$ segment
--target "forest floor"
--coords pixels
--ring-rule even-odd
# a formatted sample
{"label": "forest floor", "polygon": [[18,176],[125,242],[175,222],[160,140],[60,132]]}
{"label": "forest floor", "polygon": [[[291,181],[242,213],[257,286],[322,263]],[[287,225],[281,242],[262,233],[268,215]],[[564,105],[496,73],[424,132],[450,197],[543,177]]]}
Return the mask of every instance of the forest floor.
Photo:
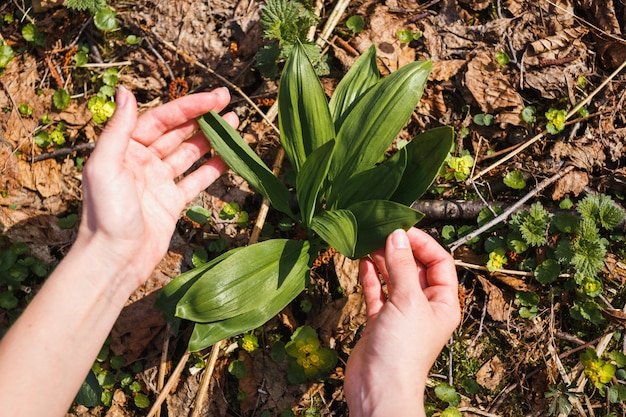
{"label": "forest floor", "polygon": [[[385,74],[416,60],[431,59],[435,62],[424,95],[400,139],[409,139],[424,130],[442,125],[455,127],[455,157],[468,155],[474,166],[455,178],[452,165],[415,207],[427,214],[419,226],[452,248],[458,267],[464,319],[432,370],[426,397],[432,414],[480,416],[543,416],[547,415],[626,416],[626,340],[622,331],[626,322],[626,267],[623,224],[603,233],[608,250],[599,277],[602,289],[597,293],[576,290],[566,274],[549,283],[524,266],[527,261],[538,265],[555,250],[555,243],[562,233],[549,230],[546,242],[519,255],[509,251],[494,273],[486,268],[490,252],[488,238],[507,225],[505,218],[471,242],[461,240],[462,230],[476,227],[486,207],[506,208],[523,200],[522,211],[538,201],[553,214],[574,209],[585,195],[606,194],[620,207],[626,194],[626,88],[626,75],[619,72],[626,61],[626,6],[620,1],[559,0],[523,1],[445,0],[426,2],[357,0],[348,2],[318,1],[316,38],[329,26],[323,47],[331,71],[321,79],[328,95],[356,58],[373,43],[377,45],[381,72]],[[115,70],[116,82],[135,92],[142,112],[181,95],[227,85],[233,96],[230,108],[239,114],[242,137],[272,167],[280,142],[269,122],[278,82],[261,75],[254,60],[264,43],[260,0],[171,1],[111,1],[120,28],[105,32],[96,28],[92,16],[56,5],[35,13],[24,0],[10,0],[0,4],[0,44],[9,45],[15,54],[0,76],[0,252],[26,243],[27,254],[53,267],[68,250],[74,238],[81,205],[81,169],[104,126],[94,122],[88,103]],[[187,328],[174,336],[153,304],[157,292],[171,279],[192,267],[194,254],[204,251],[211,257],[225,249],[247,244],[263,199],[251,191],[241,178],[229,171],[191,204],[211,211],[210,221],[203,226],[184,216],[180,221],[169,251],[148,282],[134,294],[112,332],[95,368],[105,393],[103,405],[74,405],[70,416],[143,416],[156,403],[162,378],[175,382],[160,407],[162,416],[188,416],[197,408],[206,416],[348,415],[341,385],[345,362],[366,320],[356,263],[336,254],[314,273],[311,287],[269,323],[255,331],[261,348],[249,354],[234,337],[218,354],[207,388],[201,385],[210,350],[186,357]],[[340,359],[331,376],[304,384],[289,384],[285,364],[273,359],[271,345],[280,337],[286,343],[295,329],[306,324],[316,329],[323,345],[337,350]],[[42,279],[31,275],[15,288],[0,279],[0,315],[0,329],[6,329],[36,291]],[[223,207],[234,202],[250,217],[247,223],[222,218]],[[36,142],[38,131],[54,132],[60,125],[66,143],[58,145]],[[271,210],[265,222],[273,235],[289,236],[280,216]],[[68,106],[59,111],[53,104],[53,95],[62,87],[72,95]],[[527,185],[515,189],[505,185],[505,176],[519,172]],[[357,34],[345,24],[351,16],[361,16],[366,25]],[[591,365],[613,367],[608,380],[599,380]],[[26,41],[23,28],[31,23],[42,37]],[[233,361],[245,364],[246,375],[233,371]],[[403,43],[398,35],[415,34],[414,39]],[[434,389],[451,384],[452,394]],[[336,24],[328,24],[335,9],[339,18]],[[76,65],[81,55],[87,58],[87,65]],[[173,370],[183,358],[182,374]],[[561,126],[551,117],[560,111]]]}

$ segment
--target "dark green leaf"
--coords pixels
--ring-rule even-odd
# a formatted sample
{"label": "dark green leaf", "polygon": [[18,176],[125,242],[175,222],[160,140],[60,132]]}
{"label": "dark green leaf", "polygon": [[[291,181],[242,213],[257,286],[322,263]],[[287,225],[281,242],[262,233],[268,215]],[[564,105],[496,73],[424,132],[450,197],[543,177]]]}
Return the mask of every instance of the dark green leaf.
{"label": "dark green leaf", "polygon": [[201,225],[206,224],[212,215],[210,211],[205,208],[201,206],[196,206],[191,207],[187,210],[185,214],[188,218],[197,223]]}
{"label": "dark green leaf", "polygon": [[358,15],[353,15],[347,19],[346,24],[347,28],[351,30],[354,34],[358,34],[359,33],[364,29],[365,23],[362,17]]}
{"label": "dark green leaf", "polygon": [[281,77],[278,92],[278,112],[281,143],[292,165],[296,171],[300,170],[308,156],[316,149],[335,137],[335,132],[329,110],[326,96],[312,65],[306,55],[302,46],[298,43],[294,45]]}
{"label": "dark green leaf", "polygon": [[355,259],[360,258],[385,245],[386,239],[389,234],[395,230],[401,228],[407,230],[424,217],[424,214],[407,206],[390,201],[382,200],[373,200],[356,203],[348,207],[348,210],[352,212],[356,218],[357,222],[357,242],[354,253],[350,256],[344,253],[344,255]]}
{"label": "dark green leaf", "polygon": [[239,315],[210,323],[196,323],[189,342],[189,350],[193,352],[201,350],[221,340],[249,331],[262,325],[277,314],[304,289],[306,278],[309,273],[308,263],[309,255],[302,252],[293,268],[289,278],[285,279],[282,285],[274,289],[273,293],[265,299],[266,295],[253,294],[252,296],[245,296],[238,301],[251,304],[255,307]]}
{"label": "dark green leaf", "polygon": [[64,89],[57,89],[54,94],[53,97],[53,103],[56,109],[59,110],[63,110],[69,105],[70,101],[70,94]]}
{"label": "dark green leaf", "polygon": [[559,265],[555,260],[551,259],[547,259],[539,265],[537,267],[535,270],[535,276],[538,282],[545,284],[549,284],[555,281],[560,273],[560,269]]}
{"label": "dark green leaf", "polygon": [[100,405],[100,401],[102,393],[102,389],[99,384],[96,376],[93,371],[90,370],[77,395],[75,399],[75,402],[82,405],[86,407],[94,407]]}
{"label": "dark green leaf", "polygon": [[335,142],[331,140],[313,152],[305,162],[297,175],[296,182],[296,192],[299,205],[302,214],[301,216],[306,228],[309,225],[315,213],[319,193],[324,183],[329,167]]}
{"label": "dark green leaf", "polygon": [[429,130],[418,135],[409,142],[406,147],[408,155],[406,168],[403,174],[402,179],[391,199],[402,204],[409,205],[422,196],[431,185],[437,176],[452,145],[454,138],[454,132],[452,127],[444,126]]}
{"label": "dark green leaf", "polygon": [[176,307],[176,316],[189,320],[206,323],[229,319],[263,307],[271,300],[277,298],[286,305],[292,298],[287,300],[283,296],[291,294],[293,288],[304,288],[306,271],[308,271],[309,247],[308,241],[298,241],[282,239],[274,239],[248,246],[238,251],[202,274],[182,297]]}
{"label": "dark green leaf", "polygon": [[324,241],[346,256],[353,257],[357,241],[357,220],[353,213],[348,210],[329,210],[321,212],[313,218],[311,225],[311,229],[315,231]]}
{"label": "dark green leaf", "polygon": [[102,31],[111,31],[118,28],[118,24],[116,18],[116,12],[112,9],[107,7],[100,10],[95,14],[94,19],[94,23],[97,28]]}
{"label": "dark green leaf", "polygon": [[373,44],[368,50],[357,59],[351,68],[340,81],[335,90],[328,104],[332,118],[335,124],[335,130],[338,131],[345,117],[360,98],[373,86],[379,81],[380,76],[376,60],[376,49]]}
{"label": "dark green leaf", "polygon": [[199,118],[198,123],[214,149],[227,164],[247,181],[250,185],[264,196],[278,210],[286,214],[292,215],[289,205],[290,193],[286,187],[251,149],[236,131],[216,113],[212,111]]}
{"label": "dark green leaf", "polygon": [[346,116],[337,135],[337,143],[329,175],[332,182],[336,180],[345,181],[354,174],[374,166],[406,123],[422,95],[424,86],[432,67],[432,61],[410,63],[391,74],[371,88],[352,108]]}
{"label": "dark green leaf", "polygon": [[332,190],[331,196],[327,204],[332,207],[344,208],[357,202],[368,200],[384,200],[388,199],[393,195],[401,181],[407,164],[407,152],[404,147],[392,157],[383,163],[370,169],[358,173],[353,176],[343,184],[337,184]]}
{"label": "dark green leaf", "polygon": [[176,306],[179,301],[188,290],[205,272],[213,267],[223,260],[234,254],[243,248],[235,248],[219,256],[208,262],[186,272],[176,277],[160,290],[154,305],[161,311],[167,320],[172,320],[175,315]]}

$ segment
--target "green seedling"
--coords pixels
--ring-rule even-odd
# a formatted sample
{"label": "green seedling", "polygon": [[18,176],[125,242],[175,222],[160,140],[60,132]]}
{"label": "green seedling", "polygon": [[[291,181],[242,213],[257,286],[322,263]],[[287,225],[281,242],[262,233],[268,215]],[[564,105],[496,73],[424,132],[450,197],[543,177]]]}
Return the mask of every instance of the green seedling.
{"label": "green seedling", "polygon": [[446,180],[464,181],[468,178],[474,165],[474,159],[466,149],[458,156],[453,156],[449,153],[445,161],[446,165],[442,166],[441,176]]}
{"label": "green seedling", "polygon": [[524,176],[522,172],[518,170],[515,170],[508,173],[503,179],[504,184],[510,188],[518,190],[524,189],[526,186],[526,182]]}
{"label": "green seedling", "polygon": [[9,63],[13,60],[14,56],[14,52],[11,46],[5,44],[3,40],[0,40],[0,75],[3,71],[5,67],[6,68]]}
{"label": "green seedling", "polygon": [[34,24],[28,23],[22,28],[21,32],[24,39],[28,42],[32,43],[37,46],[43,46],[45,43],[45,37]]}
{"label": "green seedling", "polygon": [[30,117],[32,116],[34,110],[33,109],[28,103],[23,103],[19,105],[18,108],[19,113],[23,116]]}
{"label": "green seedling", "polygon": [[535,106],[527,106],[522,109],[522,110],[520,114],[521,119],[526,123],[529,124],[534,124],[536,121],[536,111],[537,111]]}
{"label": "green seedling", "polygon": [[189,345],[191,351],[202,349],[220,340],[261,326],[294,299],[305,288],[313,261],[319,251],[332,247],[351,259],[357,259],[383,246],[389,233],[398,228],[408,229],[424,216],[409,206],[432,185],[452,144],[454,134],[450,127],[441,127],[420,134],[394,155],[379,163],[415,109],[431,69],[430,61],[411,63],[381,80],[376,63],[376,51],[373,47],[360,57],[338,85],[329,102],[303,47],[296,43],[287,62],[279,84],[278,107],[281,143],[296,175],[295,192],[298,208],[292,209],[292,197],[288,188],[251,149],[236,131],[213,112],[200,117],[199,124],[216,152],[257,191],[304,232],[304,240],[272,239],[230,251],[210,262],[175,279],[160,292],[157,304],[172,321],[176,316],[196,323]]}
{"label": "green seedling", "polygon": [[501,51],[497,51],[496,53],[495,51],[495,56],[497,63],[501,66],[505,66],[510,62],[510,58],[509,55],[505,52]]}
{"label": "green seedling", "polygon": [[96,12],[94,16],[94,23],[96,28],[104,32],[112,31],[118,28],[117,16],[116,12],[112,9],[108,7],[104,7]]}
{"label": "green seedling", "polygon": [[563,131],[565,127],[566,117],[566,111],[552,108],[551,108],[545,113],[546,121],[547,119],[546,129],[548,133],[554,135],[559,133]]}
{"label": "green seedling", "polygon": [[351,30],[353,34],[357,34],[361,32],[364,28],[365,24],[364,20],[361,16],[357,15],[352,16],[346,20],[346,27]]}
{"label": "green seedling", "polygon": [[472,120],[476,125],[483,126],[490,126],[493,124],[494,120],[494,116],[490,114],[479,113],[479,114],[474,115]]}
{"label": "green seedling", "polygon": [[65,5],[69,9],[81,11],[86,10],[90,12],[93,15],[97,14],[98,12],[106,7],[106,0],[66,0]]}
{"label": "green seedling", "polygon": [[610,382],[615,374],[617,369],[615,365],[598,357],[596,352],[593,348],[589,348],[580,354],[580,361],[584,367],[584,373],[595,386],[600,389],[604,388],[606,384]]}
{"label": "green seedling", "polygon": [[328,348],[322,347],[317,334],[315,330],[309,326],[301,326],[293,334],[290,341],[285,346],[285,350],[288,357],[289,368],[288,369],[288,379],[291,383],[298,384],[312,379],[321,378],[328,374],[328,372],[334,368],[337,360],[337,355],[336,351]]}
{"label": "green seedling", "polygon": [[126,39],[126,43],[130,45],[135,45],[139,44],[142,40],[142,38],[138,36],[134,35],[128,35]]}
{"label": "green seedling", "polygon": [[261,21],[264,31],[264,38],[274,41],[263,46],[259,51],[255,59],[255,65],[263,75],[270,79],[276,79],[279,69],[278,64],[285,61],[296,44],[300,44],[304,49],[310,61],[315,62],[315,72],[321,76],[329,73],[329,68],[321,52],[321,48],[307,39],[309,28],[317,23],[319,18],[313,11],[310,5],[300,1],[292,0],[268,0],[262,10]]}
{"label": "green seedling", "polygon": [[80,67],[88,63],[88,58],[89,48],[87,45],[83,44],[79,44],[78,50],[77,51],[73,58],[74,62],[77,67]]}
{"label": "green seedling", "polygon": [[397,31],[397,36],[399,41],[403,43],[409,43],[413,41],[413,40],[417,40],[421,38],[422,34],[420,31],[415,32],[409,29],[401,29]]}
{"label": "green seedling", "polygon": [[239,346],[244,350],[249,353],[251,353],[258,349],[259,345],[259,342],[257,337],[252,333],[246,333],[241,339],[239,343]]}
{"label": "green seedling", "polygon": [[92,113],[92,119],[96,124],[101,124],[107,121],[113,114],[115,110],[116,104],[112,101],[111,101],[99,96],[95,96],[88,100],[88,108]]}

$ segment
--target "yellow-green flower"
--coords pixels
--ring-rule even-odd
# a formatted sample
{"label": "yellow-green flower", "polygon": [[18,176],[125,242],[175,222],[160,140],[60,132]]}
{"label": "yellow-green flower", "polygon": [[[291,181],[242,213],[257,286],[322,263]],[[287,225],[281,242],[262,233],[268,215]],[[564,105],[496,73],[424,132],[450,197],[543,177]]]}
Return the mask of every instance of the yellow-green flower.
{"label": "yellow-green flower", "polygon": [[250,353],[254,351],[258,348],[259,344],[258,343],[258,339],[254,334],[250,333],[245,335],[244,335],[240,342],[240,347],[246,351],[246,352]]}

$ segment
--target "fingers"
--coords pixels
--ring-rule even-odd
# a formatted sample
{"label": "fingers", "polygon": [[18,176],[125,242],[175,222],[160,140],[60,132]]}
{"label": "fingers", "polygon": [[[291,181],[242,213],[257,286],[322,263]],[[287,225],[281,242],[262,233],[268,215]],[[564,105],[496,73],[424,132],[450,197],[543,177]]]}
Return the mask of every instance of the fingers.
{"label": "fingers", "polygon": [[137,104],[134,95],[124,87],[120,86],[117,91],[116,96],[116,110],[101,134],[91,159],[106,161],[118,165],[124,160],[125,154],[133,131],[137,122]]}
{"label": "fingers", "polygon": [[421,293],[420,279],[418,278],[420,270],[416,262],[407,233],[403,229],[398,229],[391,233],[387,240],[385,251],[385,262],[389,277],[389,294],[391,299],[398,297],[412,297],[416,294]]}
{"label": "fingers", "polygon": [[363,292],[366,305],[366,314],[368,321],[377,315],[384,305],[385,299],[375,264],[369,259],[365,258],[360,261],[359,267],[361,282],[363,288]]}
{"label": "fingers", "polygon": [[[132,135],[135,139],[146,146],[154,146],[155,153],[159,154],[164,146],[176,140],[180,143],[190,135],[197,127],[196,118],[212,110],[220,112],[230,103],[230,94],[226,88],[218,88],[211,92],[192,94],[178,99],[153,109],[142,115],[139,123]],[[162,141],[160,138],[166,139],[165,136],[174,136]]]}
{"label": "fingers", "polygon": [[228,167],[220,157],[214,157],[177,183],[177,186],[183,194],[185,199],[185,203],[189,202],[216,180]]}

